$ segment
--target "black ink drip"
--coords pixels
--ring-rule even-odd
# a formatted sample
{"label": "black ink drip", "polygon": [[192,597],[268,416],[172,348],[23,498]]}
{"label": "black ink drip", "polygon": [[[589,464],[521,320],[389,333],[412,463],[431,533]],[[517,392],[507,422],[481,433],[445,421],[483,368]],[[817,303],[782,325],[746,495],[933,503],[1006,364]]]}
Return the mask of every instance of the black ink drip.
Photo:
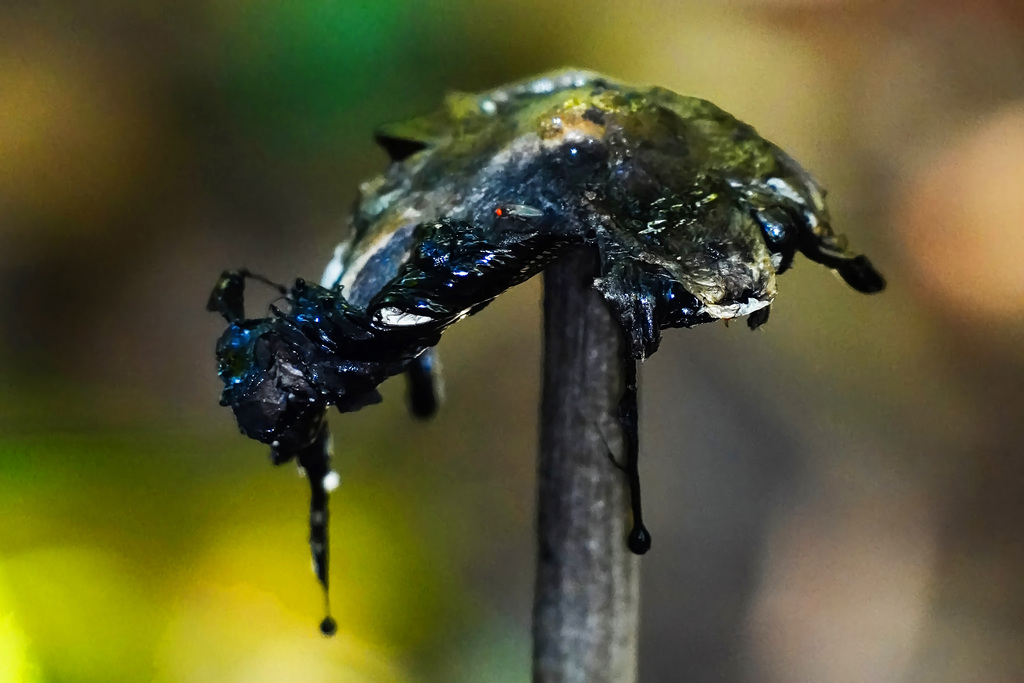
{"label": "black ink drip", "polygon": [[325,478],[331,474],[329,439],[327,426],[325,421],[320,427],[317,436],[310,445],[300,450],[297,455],[298,462],[305,472],[310,484],[311,493],[309,526],[310,530],[309,540],[315,574],[322,587],[326,614],[320,625],[320,632],[326,636],[333,636],[338,628],[331,614],[329,595],[328,501],[329,493],[326,487]]}
{"label": "black ink drip", "polygon": [[632,514],[632,526],[627,542],[629,549],[638,556],[644,554],[651,548],[651,536],[643,524],[640,483],[638,464],[639,447],[638,438],[638,410],[637,361],[628,354],[623,353],[623,366],[625,385],[619,405],[619,418],[622,429],[626,460],[625,467],[629,484]]}
{"label": "black ink drip", "polygon": [[411,362],[406,369],[408,405],[413,416],[422,419],[428,419],[434,416],[438,409],[440,401],[438,380],[435,374],[436,359],[434,349],[429,349],[420,356]]}

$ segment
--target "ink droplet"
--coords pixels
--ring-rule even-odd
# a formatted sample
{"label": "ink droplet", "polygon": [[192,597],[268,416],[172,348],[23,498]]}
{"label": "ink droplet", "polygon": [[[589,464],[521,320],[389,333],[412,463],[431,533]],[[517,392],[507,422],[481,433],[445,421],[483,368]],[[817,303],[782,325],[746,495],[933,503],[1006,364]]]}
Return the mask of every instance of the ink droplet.
{"label": "ink droplet", "polygon": [[632,553],[639,555],[644,555],[651,547],[651,536],[647,529],[641,524],[635,524],[628,537],[627,545]]}
{"label": "ink droplet", "polygon": [[330,637],[335,635],[337,630],[337,625],[335,620],[330,615],[324,618],[320,624],[320,632],[325,636]]}

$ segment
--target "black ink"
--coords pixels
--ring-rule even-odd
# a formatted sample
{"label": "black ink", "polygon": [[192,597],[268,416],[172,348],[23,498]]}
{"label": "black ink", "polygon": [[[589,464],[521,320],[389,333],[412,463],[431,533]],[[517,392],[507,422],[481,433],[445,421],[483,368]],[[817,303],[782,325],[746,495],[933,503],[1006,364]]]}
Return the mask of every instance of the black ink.
{"label": "black ink", "polygon": [[419,357],[410,362],[406,372],[408,391],[408,399],[410,411],[414,416],[423,419],[427,419],[433,416],[437,411],[441,400],[440,391],[440,379],[437,366],[438,362],[434,350],[430,349],[426,351]]}
{"label": "black ink", "polygon": [[327,616],[321,622],[319,627],[322,634],[329,637],[335,635],[337,630],[337,625],[333,617]]}
{"label": "black ink", "polygon": [[638,468],[639,448],[637,362],[633,357],[625,356],[623,360],[623,373],[625,384],[619,405],[619,417],[622,430],[626,458],[625,469],[628,478],[632,515],[632,528],[627,538],[628,547],[634,554],[642,555],[651,548],[651,537],[643,523],[639,472]]}

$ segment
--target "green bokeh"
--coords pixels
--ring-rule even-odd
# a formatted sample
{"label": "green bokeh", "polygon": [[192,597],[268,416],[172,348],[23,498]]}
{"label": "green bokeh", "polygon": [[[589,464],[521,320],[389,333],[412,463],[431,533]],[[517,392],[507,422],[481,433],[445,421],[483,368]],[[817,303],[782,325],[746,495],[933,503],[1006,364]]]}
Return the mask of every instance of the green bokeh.
{"label": "green bokeh", "polygon": [[318,0],[290,3],[261,0],[234,4],[218,16],[218,63],[214,64],[219,90],[241,125],[271,146],[272,151],[307,153],[333,145],[337,139],[365,138],[365,131],[355,129],[354,123],[386,108],[399,92],[403,100],[424,92],[423,84],[437,67],[428,63],[416,74],[404,67],[412,61],[419,61],[435,35],[432,25],[437,17],[424,6],[397,0],[352,1]]}

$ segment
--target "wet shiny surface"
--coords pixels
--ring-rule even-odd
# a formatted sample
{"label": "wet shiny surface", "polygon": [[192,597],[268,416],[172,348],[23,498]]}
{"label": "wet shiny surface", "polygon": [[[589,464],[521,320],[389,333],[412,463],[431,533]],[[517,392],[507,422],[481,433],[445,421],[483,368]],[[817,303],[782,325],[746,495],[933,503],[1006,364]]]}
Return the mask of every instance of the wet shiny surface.
{"label": "wet shiny surface", "polygon": [[[626,86],[598,74],[567,70],[475,95],[453,94],[436,114],[386,128],[377,137],[394,162],[385,174],[364,184],[353,218],[354,238],[338,247],[320,286],[298,280],[285,294],[290,310],[271,306],[271,319],[245,319],[245,279],[267,280],[244,271],[223,273],[207,304],[230,323],[218,346],[224,405],[232,407],[242,433],[271,445],[274,464],[296,460],[311,482],[310,539],[315,571],[326,595],[328,586],[327,493],[321,481],[331,470],[324,412],[331,405],[346,413],[378,401],[377,385],[414,363],[452,324],[482,309],[505,290],[534,276],[569,246],[587,245],[600,254],[599,276],[594,282],[629,340],[624,353],[630,377],[620,407],[634,524],[627,543],[639,555],[651,547],[640,505],[636,364],[658,349],[661,330],[751,315],[751,329],[763,323],[775,294],[775,265],[788,266],[797,250],[834,268],[859,291],[878,292],[885,284],[864,257],[848,253],[830,229],[821,189],[789,156],[713,104],[658,88]],[[411,389],[421,396],[434,393],[419,363]]]}

